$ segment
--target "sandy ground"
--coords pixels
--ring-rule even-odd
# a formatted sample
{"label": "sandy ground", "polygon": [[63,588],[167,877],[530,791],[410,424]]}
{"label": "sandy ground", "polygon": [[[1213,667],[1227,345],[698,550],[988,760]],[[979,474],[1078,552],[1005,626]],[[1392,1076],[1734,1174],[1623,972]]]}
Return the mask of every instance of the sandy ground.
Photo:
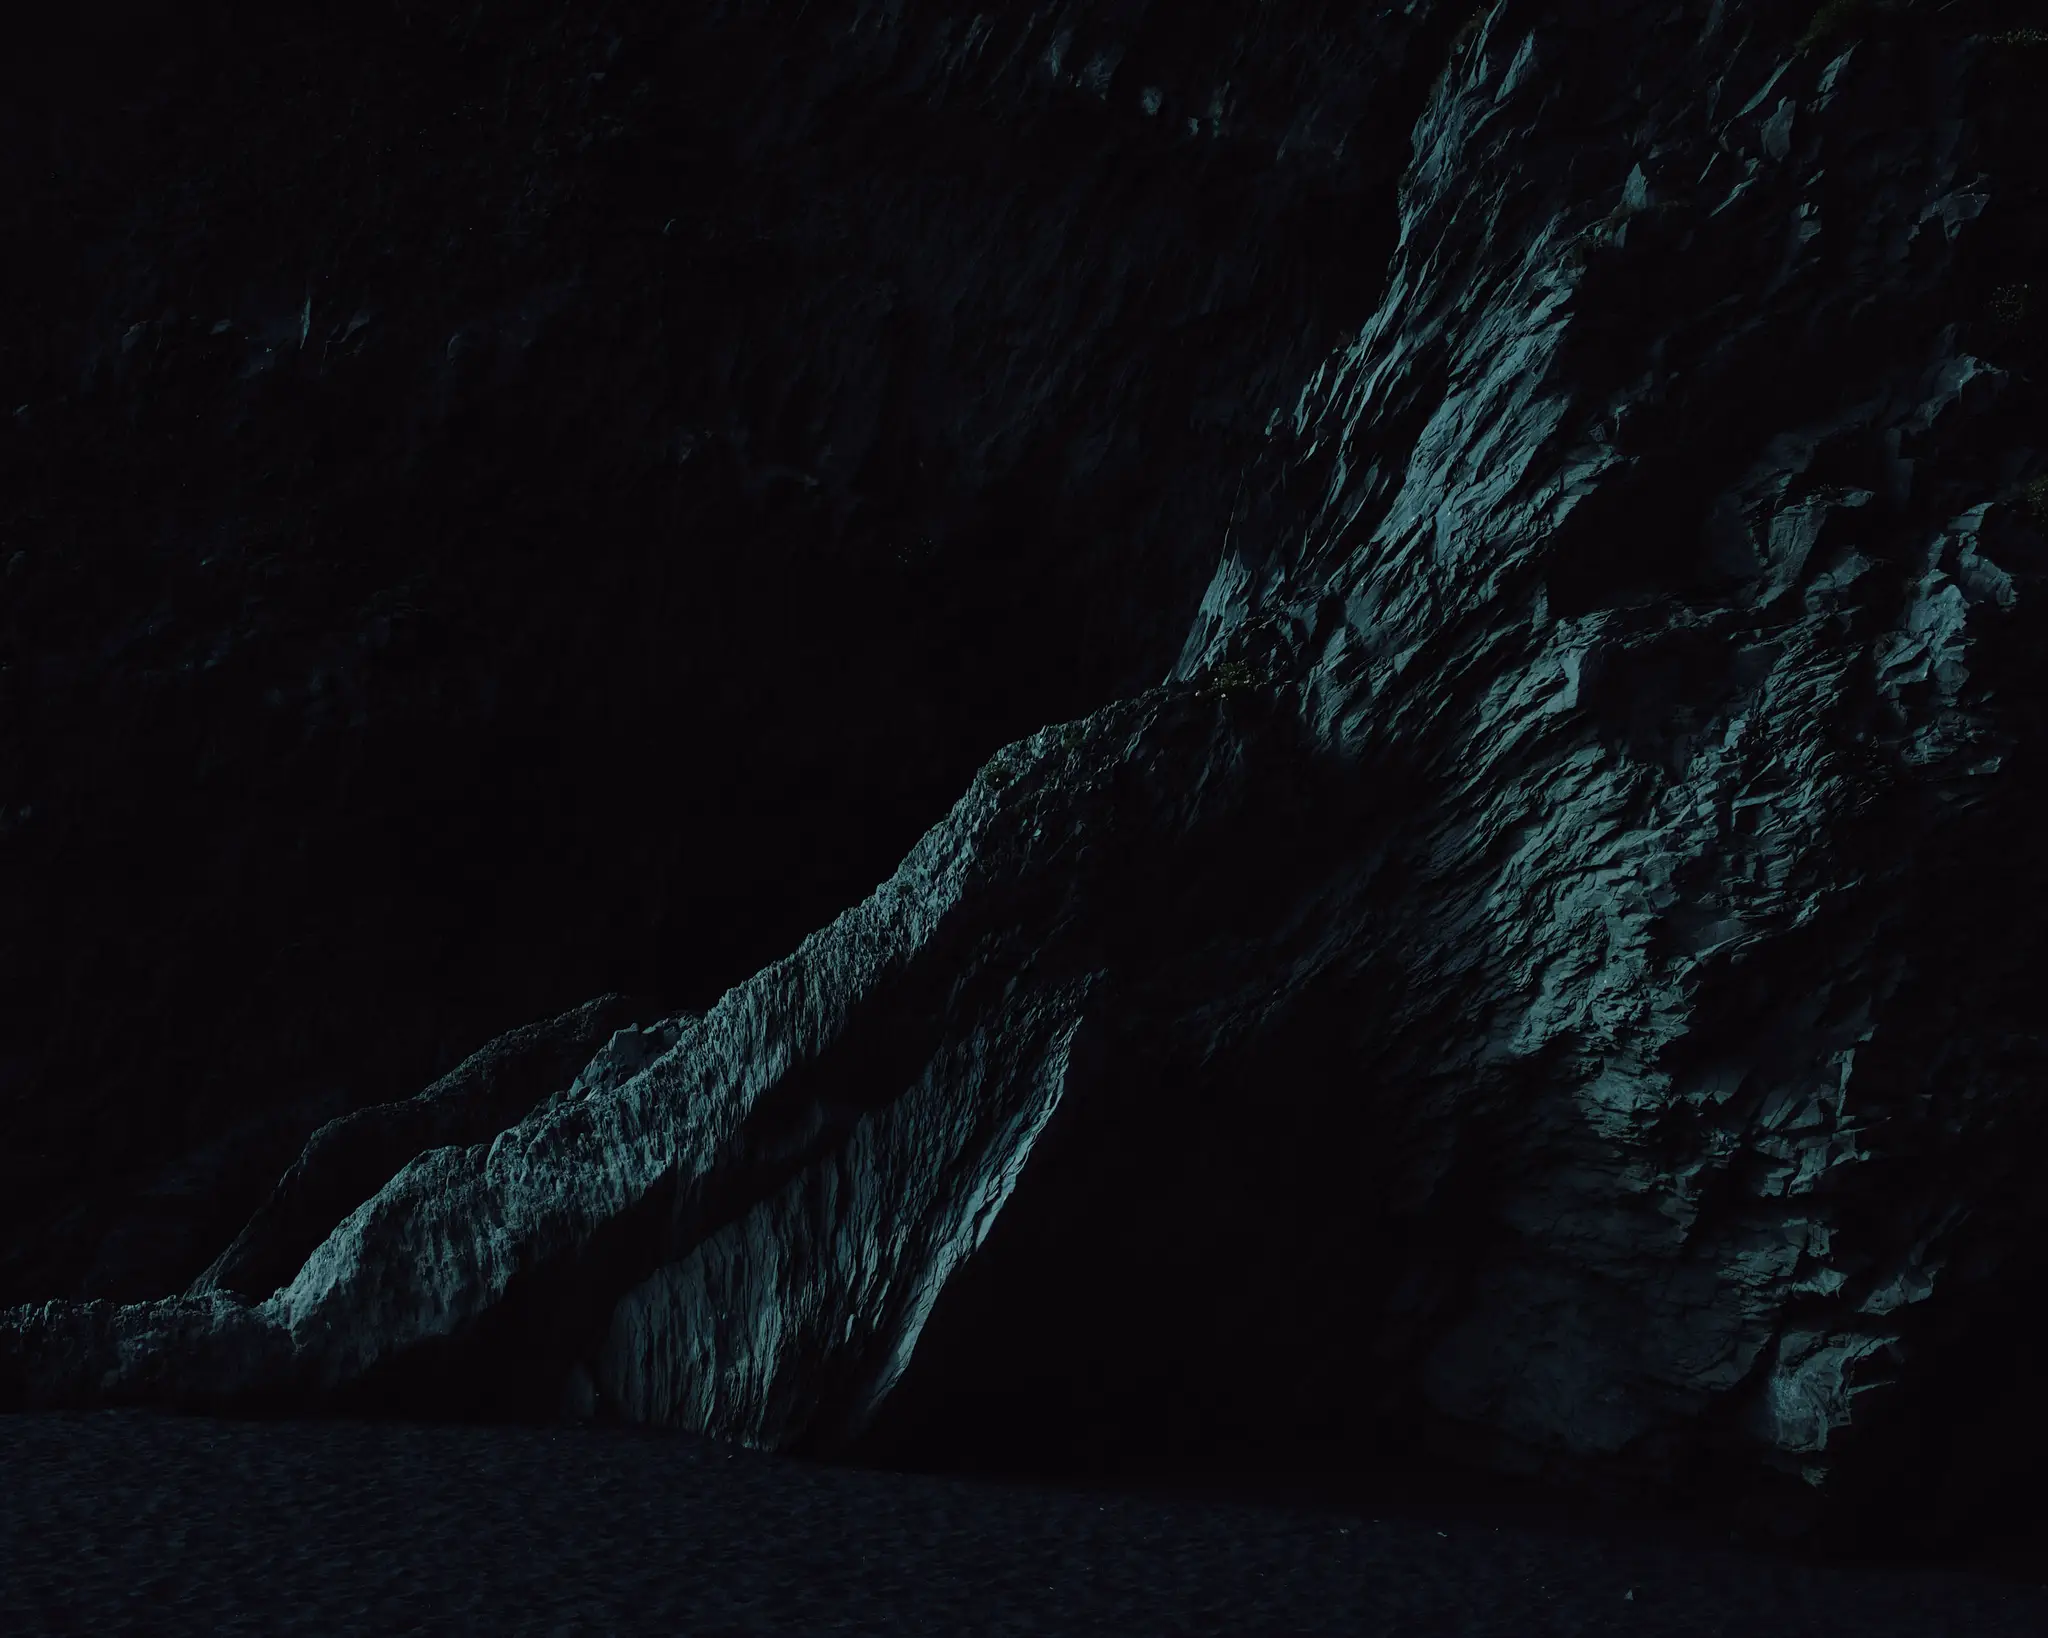
{"label": "sandy ground", "polygon": [[1087,1634],[1354,1634],[1590,1638],[1599,1635],[2041,1638],[2048,1633],[2048,1586],[1950,1570],[1828,1567],[1553,1522],[1191,1500],[819,1468],[674,1435],[612,1428],[499,1428],[346,1422],[244,1422],[132,1412],[0,1416],[0,1633],[594,1634]]}

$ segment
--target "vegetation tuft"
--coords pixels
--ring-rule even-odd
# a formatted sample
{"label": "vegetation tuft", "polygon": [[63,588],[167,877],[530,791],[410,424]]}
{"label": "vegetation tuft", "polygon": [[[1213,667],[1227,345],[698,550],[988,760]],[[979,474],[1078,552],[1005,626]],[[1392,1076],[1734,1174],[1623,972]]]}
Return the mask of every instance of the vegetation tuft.
{"label": "vegetation tuft", "polygon": [[1869,13],[1875,9],[1874,0],[1825,0],[1813,16],[1799,42],[1799,50],[1809,50],[1848,31],[1866,20]]}
{"label": "vegetation tuft", "polygon": [[2022,503],[2029,518],[2037,527],[2048,531],[2048,473],[2030,480],[2022,492]]}
{"label": "vegetation tuft", "polygon": [[2031,286],[2026,283],[2017,283],[1998,287],[1992,291],[1986,310],[1993,321],[2003,326],[2018,326],[2026,322],[2031,309]]}
{"label": "vegetation tuft", "polygon": [[1217,664],[1202,674],[1199,680],[1202,694],[1209,698],[1222,698],[1253,691],[1265,685],[1269,680],[1248,663],[1241,660],[1227,660]]}

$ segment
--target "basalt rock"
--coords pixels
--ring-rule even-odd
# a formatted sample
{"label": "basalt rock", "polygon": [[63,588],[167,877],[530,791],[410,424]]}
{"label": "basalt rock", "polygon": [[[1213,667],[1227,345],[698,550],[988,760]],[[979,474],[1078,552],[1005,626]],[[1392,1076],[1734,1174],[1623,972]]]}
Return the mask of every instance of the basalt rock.
{"label": "basalt rock", "polygon": [[2044,1448],[2040,1364],[2022,1340],[2048,1256],[2033,1160],[2047,1136],[2038,996],[2048,865],[2039,845],[2048,591],[2040,325],[2020,270],[2041,255],[2039,40],[1988,8],[1875,8],[1808,21],[1762,6],[1500,2],[1458,29],[1417,116],[1379,303],[1329,355],[1241,473],[1227,546],[1168,681],[1010,745],[872,895],[666,1037],[650,1062],[612,1056],[493,1139],[418,1154],[264,1298],[18,1309],[0,1330],[12,1392],[39,1403],[126,1397],[616,1414],[785,1449],[978,1463],[1368,1466],[1418,1454],[1618,1495],[1767,1499],[1789,1524],[1954,1529],[2015,1498]]}

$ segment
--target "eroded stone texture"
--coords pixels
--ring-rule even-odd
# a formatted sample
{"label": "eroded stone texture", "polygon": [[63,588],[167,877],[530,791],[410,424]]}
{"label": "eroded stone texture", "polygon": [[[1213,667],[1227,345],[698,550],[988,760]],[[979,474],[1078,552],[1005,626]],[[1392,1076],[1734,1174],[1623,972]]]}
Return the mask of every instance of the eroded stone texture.
{"label": "eroded stone texture", "polygon": [[[2032,838],[2043,722],[2038,401],[1967,312],[1975,246],[1994,256],[2022,226],[1992,211],[2016,116],[1983,89],[2002,46],[1960,25],[1891,14],[1884,30],[1801,48],[1794,25],[1763,6],[1508,4],[1459,33],[1417,123],[1383,301],[1321,369],[1244,476],[1229,545],[1169,683],[1004,751],[874,895],[666,1038],[651,1062],[618,1053],[492,1141],[420,1154],[259,1305],[18,1312],[5,1333],[33,1398],[147,1395],[218,1379],[325,1400],[379,1390],[443,1404],[498,1381],[536,1410],[564,1400],[774,1447],[1020,1456],[1033,1442],[1159,1458],[1372,1460],[1406,1444],[1493,1469],[1642,1492],[1777,1482],[1818,1509],[1962,1507],[2010,1452],[2040,1438],[2026,1360],[1992,1344],[2041,1270],[2038,967],[2047,862]],[[245,1366],[197,1365],[226,1336]]]}
{"label": "eroded stone texture", "polygon": [[[372,1106],[331,1120],[317,1130],[263,1207],[193,1285],[194,1295],[220,1291],[254,1298],[268,1295],[289,1280],[341,1219],[377,1192],[407,1162],[427,1150],[486,1141],[521,1119],[544,1099],[557,1095],[587,1062],[599,1072],[621,1061],[643,1062],[673,1037],[674,1025],[657,1024],[644,1031],[627,1021],[642,1009],[624,996],[604,996],[552,1019],[520,1028],[491,1041],[410,1101]],[[593,1051],[601,1040],[607,1044],[593,1061]]]}
{"label": "eroded stone texture", "polygon": [[[1243,459],[1326,347],[1373,306],[1410,127],[1453,23],[1442,10],[1313,0],[1073,0],[973,9],[945,0],[665,5],[599,0],[273,12],[254,25],[145,0],[119,17],[62,13],[11,89],[0,238],[32,246],[0,323],[0,1299],[163,1296],[199,1275],[325,1119],[409,1096],[482,1040],[611,988],[697,1009],[872,889],[1000,744],[1154,683],[1168,668],[1209,572]],[[247,1164],[202,1152],[255,1120]]]}

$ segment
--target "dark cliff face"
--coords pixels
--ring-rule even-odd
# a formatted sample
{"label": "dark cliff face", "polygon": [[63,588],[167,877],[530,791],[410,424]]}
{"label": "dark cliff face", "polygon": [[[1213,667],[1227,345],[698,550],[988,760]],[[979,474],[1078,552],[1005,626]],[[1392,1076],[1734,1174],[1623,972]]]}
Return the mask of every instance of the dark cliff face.
{"label": "dark cliff face", "polygon": [[[879,624],[880,580],[774,560],[759,591],[817,601],[810,647],[761,655],[762,626],[620,585],[621,620],[699,624],[776,757],[836,710],[919,733],[954,802],[869,894],[705,1006],[618,1036],[548,1097],[373,1109],[326,1129],[205,1280],[160,1302],[22,1307],[0,1327],[0,1389],[38,1402],[110,1397],[618,1415],[787,1448],[930,1463],[1357,1472],[1417,1460],[1892,1543],[1953,1539],[2021,1501],[2048,1441],[2031,1313],[2048,1241],[2030,1162],[2043,1141],[2041,762],[2048,484],[2040,395],[2044,36],[2000,7],[1501,4],[1472,11],[1270,8],[1176,16],[1104,6],[969,18],[946,7],[711,13],[676,62],[734,122],[725,174],[787,241],[702,313],[703,334],[751,337],[687,388],[763,417],[709,428],[678,471],[717,474],[731,538],[845,565],[911,517],[924,529]],[[782,825],[702,806],[675,696],[649,691],[643,737],[576,783],[627,837],[686,820],[771,872]],[[902,281],[885,322],[821,270],[857,265]],[[501,1051],[577,1055],[598,1009]],[[497,561],[447,547],[450,582],[479,597]],[[1012,712],[1041,726],[960,777]],[[632,669],[611,631],[588,652],[607,688]],[[502,360],[475,405],[533,403]],[[521,585],[588,589],[602,553]],[[766,450],[798,423],[830,428],[802,460]],[[848,799],[823,786],[783,812],[837,818]],[[514,535],[544,512],[477,492]],[[985,133],[976,187],[938,185]],[[560,682],[574,647],[519,675]]]}
{"label": "dark cliff face", "polygon": [[86,15],[12,67],[5,197],[16,293],[1,319],[0,694],[1,1296],[156,1295],[204,1267],[319,1121],[414,1090],[490,1035],[608,988],[699,1006],[869,890],[999,743],[1158,680],[1179,648],[1252,444],[1334,336],[1377,298],[1409,123],[1443,47],[1431,16],[1312,4],[1275,7],[609,6],[185,7]]}

